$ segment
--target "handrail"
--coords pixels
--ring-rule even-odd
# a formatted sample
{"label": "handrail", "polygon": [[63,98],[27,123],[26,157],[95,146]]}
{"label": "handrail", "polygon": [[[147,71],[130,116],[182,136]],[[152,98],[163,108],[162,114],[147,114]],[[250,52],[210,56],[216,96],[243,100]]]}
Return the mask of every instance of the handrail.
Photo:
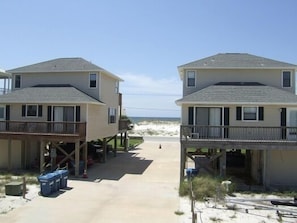
{"label": "handrail", "polygon": [[181,140],[185,139],[186,140],[197,139],[195,140],[203,139],[216,140],[220,139],[243,140],[255,140],[259,141],[264,140],[275,141],[297,141],[297,127],[289,127],[283,126],[279,127],[261,126],[214,126],[192,125],[181,125],[180,136]]}
{"label": "handrail", "polygon": [[40,122],[36,121],[36,122],[32,121],[28,122],[29,121],[0,121],[0,133],[3,132],[29,133],[43,133],[64,134],[73,134],[81,136],[84,136],[86,133],[86,123],[84,122]]}

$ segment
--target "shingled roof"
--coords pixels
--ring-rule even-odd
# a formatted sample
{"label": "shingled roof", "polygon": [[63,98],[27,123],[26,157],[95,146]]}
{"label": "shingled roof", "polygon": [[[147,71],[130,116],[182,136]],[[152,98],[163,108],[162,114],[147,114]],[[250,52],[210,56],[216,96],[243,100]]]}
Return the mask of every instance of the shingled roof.
{"label": "shingled roof", "polygon": [[121,80],[120,78],[106,70],[82,58],[57,58],[59,59],[55,59],[30,65],[8,70],[9,73],[19,73],[23,74],[28,73],[43,73],[64,72],[103,72],[103,71],[109,75],[112,76],[117,79]]}
{"label": "shingled roof", "polygon": [[228,85],[221,84],[223,85],[212,85],[201,90],[188,95],[176,101],[176,104],[180,105],[183,104],[221,104],[219,105],[228,104],[262,104],[260,105],[269,104],[280,105],[289,104],[296,105],[297,101],[297,96],[289,92],[274,87],[262,85],[234,85],[226,84]]}
{"label": "shingled roof", "polygon": [[104,103],[93,98],[73,87],[30,87],[14,91],[8,94],[0,95],[1,103],[24,103],[28,104],[32,103],[37,104],[52,103],[59,103],[66,104],[70,103],[75,104],[73,103],[82,104],[93,104],[104,105]]}
{"label": "shingled roof", "polygon": [[227,69],[232,68],[242,68],[246,69],[253,68],[289,68],[296,69],[297,65],[292,64],[284,62],[274,60],[245,53],[220,53],[213,56],[208,57],[198,60],[179,66],[178,67],[179,71],[184,68],[193,69],[205,69],[209,68],[218,69],[223,68]]}

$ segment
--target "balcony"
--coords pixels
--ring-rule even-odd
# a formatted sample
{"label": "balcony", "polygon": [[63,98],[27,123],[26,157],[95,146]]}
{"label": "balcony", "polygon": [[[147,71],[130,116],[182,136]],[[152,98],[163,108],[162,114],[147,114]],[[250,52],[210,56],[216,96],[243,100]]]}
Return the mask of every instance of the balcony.
{"label": "balcony", "polygon": [[128,119],[120,119],[119,122],[119,132],[124,132],[131,129],[131,121]]}
{"label": "balcony", "polygon": [[11,89],[5,88],[0,88],[0,95],[3,95],[11,92]]}
{"label": "balcony", "polygon": [[15,138],[32,137],[53,138],[57,138],[61,139],[66,137],[71,138],[76,138],[78,139],[86,137],[86,123],[76,122],[35,122],[13,121],[0,121],[0,138]]}
{"label": "balcony", "polygon": [[262,127],[250,126],[246,127],[238,126],[209,126],[187,125],[182,125],[180,131],[180,139],[181,143],[187,146],[209,147],[220,148],[243,148],[274,149],[297,149],[297,127]]}

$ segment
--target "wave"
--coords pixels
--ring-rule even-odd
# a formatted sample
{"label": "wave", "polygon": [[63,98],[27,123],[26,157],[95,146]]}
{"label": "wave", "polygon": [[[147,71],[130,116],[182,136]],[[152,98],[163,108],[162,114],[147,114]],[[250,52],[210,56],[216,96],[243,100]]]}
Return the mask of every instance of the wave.
{"label": "wave", "polygon": [[133,122],[133,129],[129,131],[130,136],[131,135],[146,136],[179,136],[180,128],[180,122],[179,118],[146,118],[148,117],[144,118],[138,119],[138,122]]}

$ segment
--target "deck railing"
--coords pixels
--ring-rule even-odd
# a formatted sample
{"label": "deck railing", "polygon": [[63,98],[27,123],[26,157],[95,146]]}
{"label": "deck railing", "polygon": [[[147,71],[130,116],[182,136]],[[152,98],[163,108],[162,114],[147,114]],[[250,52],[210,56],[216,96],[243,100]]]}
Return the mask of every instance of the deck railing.
{"label": "deck railing", "polygon": [[130,128],[131,121],[128,119],[120,119],[119,122],[119,131],[127,130],[131,129]]}
{"label": "deck railing", "polygon": [[181,140],[197,140],[201,139],[206,140],[204,139],[213,140],[223,139],[240,140],[255,140],[259,141],[263,140],[274,141],[297,141],[297,127],[265,127],[251,126],[247,127],[237,126],[210,126],[188,125],[181,125],[180,136]]}
{"label": "deck railing", "polygon": [[85,136],[86,134],[86,123],[78,122],[34,122],[14,121],[0,121],[0,134],[3,133],[22,133],[43,134],[41,133],[50,134],[68,134],[81,136]]}
{"label": "deck railing", "polygon": [[11,89],[4,88],[0,88],[0,95],[3,95],[11,92]]}

